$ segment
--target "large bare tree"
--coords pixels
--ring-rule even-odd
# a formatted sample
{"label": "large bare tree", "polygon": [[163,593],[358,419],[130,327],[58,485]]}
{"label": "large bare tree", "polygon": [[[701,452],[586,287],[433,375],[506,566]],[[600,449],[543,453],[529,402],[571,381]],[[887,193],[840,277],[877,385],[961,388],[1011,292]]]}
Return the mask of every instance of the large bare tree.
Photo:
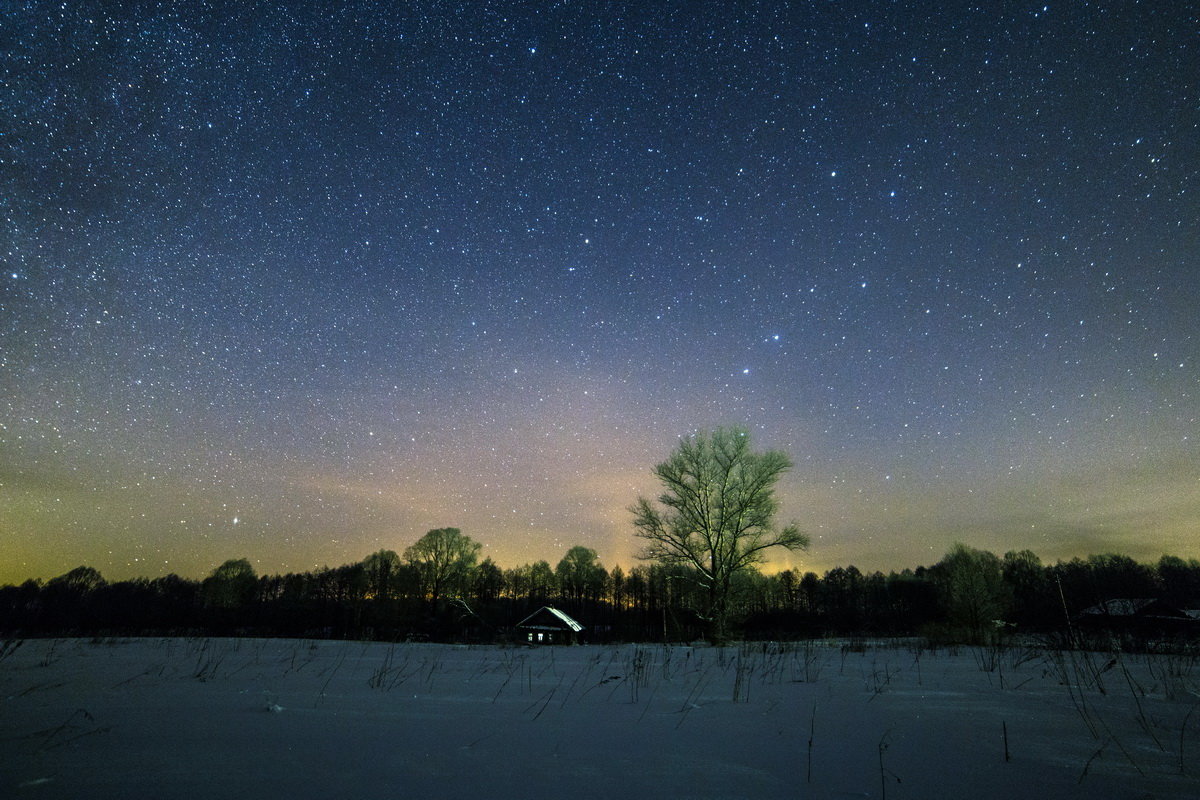
{"label": "large bare tree", "polygon": [[766,550],[777,547],[795,550],[808,548],[809,538],[793,524],[776,530],[773,519],[778,505],[774,495],[775,483],[793,464],[782,451],[752,452],[748,432],[740,428],[722,428],[684,438],[668,458],[653,469],[665,489],[658,499],[664,510],[641,497],[631,509],[637,536],[648,542],[638,557],[690,568],[689,573],[705,591],[707,599],[706,617],[710,640],[718,644],[726,639],[732,581],[736,574],[762,561]]}
{"label": "large bare tree", "polygon": [[404,551],[404,559],[416,567],[421,578],[423,587],[433,606],[437,607],[440,598],[448,592],[461,594],[465,590],[466,580],[475,564],[482,545],[464,534],[457,528],[432,529]]}

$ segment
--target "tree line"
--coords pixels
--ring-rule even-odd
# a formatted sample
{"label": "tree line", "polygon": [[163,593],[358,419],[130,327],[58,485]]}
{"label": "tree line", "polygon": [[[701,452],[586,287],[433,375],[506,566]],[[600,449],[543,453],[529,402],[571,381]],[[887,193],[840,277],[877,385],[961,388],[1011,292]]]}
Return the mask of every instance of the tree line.
{"label": "tree line", "polygon": [[[432,530],[401,554],[383,549],[355,563],[297,573],[258,575],[246,559],[227,560],[201,581],[173,575],[108,582],[93,567],[79,567],[53,579],[0,587],[0,628],[8,635],[242,635],[403,640],[500,641],[511,635],[515,625],[542,605],[555,605],[584,624],[586,641],[690,641],[707,635],[708,590],[687,565],[664,563],[605,568],[592,548],[571,546],[554,567],[544,560],[504,569],[489,558],[478,561],[481,545],[455,528]],[[896,572],[864,572],[851,565],[822,573],[785,570],[769,575],[751,567],[734,573],[726,603],[731,635],[749,639],[920,634],[961,641],[983,641],[998,624],[1024,632],[1061,632],[1082,609],[1116,598],[1157,598],[1179,608],[1200,608],[1200,561],[1166,555],[1150,565],[1119,554],[1094,555],[1046,565],[1029,550],[996,554],[959,544],[935,564]]]}
{"label": "tree line", "polygon": [[630,508],[635,536],[645,542],[637,567],[606,569],[592,548],[572,546],[553,569],[546,560],[504,570],[489,558],[479,561],[482,545],[454,527],[430,530],[401,554],[383,549],[356,563],[308,572],[259,576],[245,558],[226,561],[200,582],[175,576],[109,583],[94,569],[83,566],[46,582],[0,587],[0,630],[36,633],[231,633],[283,636],[494,641],[509,636],[520,621],[543,605],[553,604],[577,618],[593,641],[691,640],[703,636],[718,644],[734,636],[773,638],[831,635],[893,635],[922,633],[952,640],[979,642],[1010,628],[1044,631],[1066,628],[1082,609],[1113,599],[1158,599],[1178,609],[1200,608],[1200,562],[1165,556],[1152,566],[1112,553],[1045,566],[1031,550],[994,554],[957,543],[936,565],[899,572],[865,574],[852,566],[818,574],[787,570],[769,576],[758,569],[769,549],[806,550],[810,539],[793,523],[777,529],[774,484],[793,464],[782,451],[753,452],[748,430],[720,428],[687,436],[653,472],[663,488],[656,503],[641,497]]}

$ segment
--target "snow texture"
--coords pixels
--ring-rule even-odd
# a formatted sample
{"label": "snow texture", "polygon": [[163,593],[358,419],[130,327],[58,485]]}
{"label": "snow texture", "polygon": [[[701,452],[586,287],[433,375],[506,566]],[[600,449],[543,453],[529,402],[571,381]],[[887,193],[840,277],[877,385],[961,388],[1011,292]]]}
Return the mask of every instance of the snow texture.
{"label": "snow texture", "polygon": [[541,648],[247,639],[31,640],[0,662],[0,797],[29,798],[366,798],[967,798],[1194,798],[1200,796],[1200,658],[1068,653],[1033,648],[926,650],[918,642],[749,644],[730,648],[648,645]]}

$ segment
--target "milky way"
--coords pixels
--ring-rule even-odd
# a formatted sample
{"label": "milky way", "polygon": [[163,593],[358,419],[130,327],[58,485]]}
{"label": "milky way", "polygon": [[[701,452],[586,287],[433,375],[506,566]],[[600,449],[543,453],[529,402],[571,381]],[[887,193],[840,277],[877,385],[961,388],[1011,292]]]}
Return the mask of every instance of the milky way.
{"label": "milky way", "polygon": [[320,11],[292,4],[16,3],[5,10],[2,280],[0,284],[0,582],[51,576],[86,563],[110,577],[204,574],[223,559],[246,556],[264,573],[349,563],[383,547],[400,551],[431,527],[459,526],[503,566],[559,557],[574,543],[596,548],[605,564],[634,564],[629,504],[656,489],[649,471],[686,433],[719,425],[746,425],[758,446],[785,450],[797,465],[780,486],[781,514],[812,534],[813,549],[779,564],[890,569],[935,562],[956,539],[997,552],[1028,547],[1049,560],[1096,552],[1200,557],[1200,353],[1200,39],[1200,18],[1186,3],[929,5],[845,3],[339,3]]}

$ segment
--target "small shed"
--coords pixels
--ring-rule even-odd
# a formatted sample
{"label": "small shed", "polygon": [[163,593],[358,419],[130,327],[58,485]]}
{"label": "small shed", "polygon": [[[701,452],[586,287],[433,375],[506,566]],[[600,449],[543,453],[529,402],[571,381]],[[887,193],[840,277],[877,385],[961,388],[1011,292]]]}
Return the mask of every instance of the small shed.
{"label": "small shed", "polygon": [[564,612],[551,606],[544,606],[517,624],[516,629],[524,636],[527,643],[534,644],[575,644],[578,640],[578,633],[583,630],[583,626]]}

